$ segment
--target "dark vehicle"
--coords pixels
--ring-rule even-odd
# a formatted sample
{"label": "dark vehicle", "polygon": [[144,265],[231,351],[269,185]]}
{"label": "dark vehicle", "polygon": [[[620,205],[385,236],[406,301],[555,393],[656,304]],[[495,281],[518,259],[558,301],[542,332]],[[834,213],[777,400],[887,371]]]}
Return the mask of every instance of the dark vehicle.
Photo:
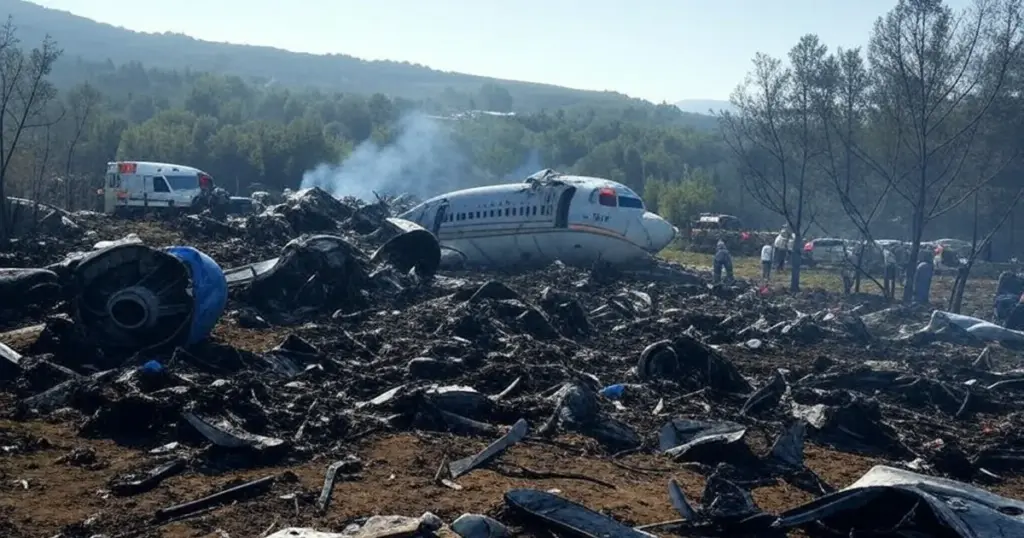
{"label": "dark vehicle", "polygon": [[738,231],[742,229],[742,221],[737,217],[730,215],[706,213],[701,213],[693,224],[692,228],[704,230],[712,229]]}

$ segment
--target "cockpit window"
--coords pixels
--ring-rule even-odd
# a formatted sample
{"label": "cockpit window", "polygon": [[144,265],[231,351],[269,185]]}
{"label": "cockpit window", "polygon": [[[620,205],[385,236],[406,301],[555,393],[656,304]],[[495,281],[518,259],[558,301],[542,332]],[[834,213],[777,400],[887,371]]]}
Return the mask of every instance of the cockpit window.
{"label": "cockpit window", "polygon": [[617,196],[614,190],[606,188],[598,190],[598,201],[600,205],[610,207],[616,207],[617,204],[616,201]]}
{"label": "cockpit window", "polygon": [[643,201],[639,198],[624,196],[618,196],[618,206],[625,208],[631,208],[644,209],[645,207]]}

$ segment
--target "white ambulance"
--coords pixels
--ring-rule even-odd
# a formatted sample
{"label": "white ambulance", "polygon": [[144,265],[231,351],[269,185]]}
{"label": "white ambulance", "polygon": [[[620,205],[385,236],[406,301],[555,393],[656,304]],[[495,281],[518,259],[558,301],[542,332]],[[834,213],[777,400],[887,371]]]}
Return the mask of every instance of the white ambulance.
{"label": "white ambulance", "polygon": [[201,197],[214,189],[213,178],[201,170],[187,166],[164,163],[137,161],[108,162],[104,186],[98,193],[103,201],[103,212],[108,214],[126,212],[145,208],[162,209],[181,209],[190,208],[199,201]]}

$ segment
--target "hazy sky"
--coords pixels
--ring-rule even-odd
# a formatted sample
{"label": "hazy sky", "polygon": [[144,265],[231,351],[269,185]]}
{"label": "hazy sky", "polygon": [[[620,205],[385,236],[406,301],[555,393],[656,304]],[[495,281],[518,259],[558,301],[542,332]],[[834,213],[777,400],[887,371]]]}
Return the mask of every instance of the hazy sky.
{"label": "hazy sky", "polygon": [[[726,99],[745,74],[756,51],[783,56],[803,33],[818,33],[830,47],[865,45],[874,20],[896,4],[896,0],[583,0],[125,0],[32,0],[37,3],[139,31],[173,31],[208,40],[272,46],[300,52],[343,53],[363,58],[409,61],[444,70],[598,90],[614,90],[658,102],[694,98]],[[969,0],[950,0],[949,4],[959,8]]]}

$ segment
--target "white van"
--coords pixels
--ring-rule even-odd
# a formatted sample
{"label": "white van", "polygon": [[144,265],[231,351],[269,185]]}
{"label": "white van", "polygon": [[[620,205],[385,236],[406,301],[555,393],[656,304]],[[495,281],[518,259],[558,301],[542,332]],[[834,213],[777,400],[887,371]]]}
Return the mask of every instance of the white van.
{"label": "white van", "polygon": [[103,200],[103,212],[110,214],[138,208],[189,208],[198,200],[203,193],[211,191],[214,187],[213,177],[200,170],[192,167],[174,164],[138,161],[108,162],[104,188],[99,193]]}

